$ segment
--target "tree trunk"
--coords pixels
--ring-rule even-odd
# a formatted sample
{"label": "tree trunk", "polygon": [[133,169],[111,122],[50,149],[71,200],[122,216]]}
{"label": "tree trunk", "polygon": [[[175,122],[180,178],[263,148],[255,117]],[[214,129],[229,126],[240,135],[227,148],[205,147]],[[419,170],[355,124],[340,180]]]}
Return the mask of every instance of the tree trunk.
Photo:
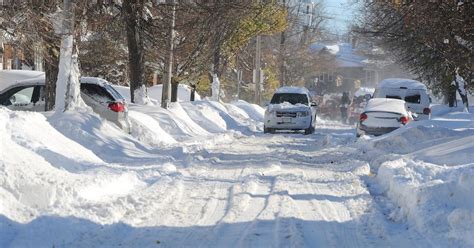
{"label": "tree trunk", "polygon": [[285,47],[286,35],[284,30],[281,34],[280,45],[280,87],[282,87],[286,85],[285,80],[286,75],[285,58]]}
{"label": "tree trunk", "polygon": [[172,80],[171,87],[172,85],[171,90],[171,102],[177,102],[178,100],[178,90],[179,82],[175,80]]}
{"label": "tree trunk", "polygon": [[53,110],[55,105],[56,89],[56,84],[58,75],[59,53],[59,46],[56,46],[55,43],[49,43],[45,48],[47,56],[44,60],[45,70],[45,111],[49,111]]}
{"label": "tree trunk", "polygon": [[191,84],[191,90],[190,97],[190,101],[195,101],[195,100],[196,85],[195,84]]}
{"label": "tree trunk", "polygon": [[171,14],[171,19],[168,19],[169,23],[169,37],[167,46],[169,50],[167,51],[165,59],[166,72],[164,76],[162,92],[162,96],[161,107],[166,109],[169,107],[170,99],[172,102],[172,73],[173,69],[174,37],[175,19],[176,11],[175,0],[167,0],[168,3],[172,5]]}
{"label": "tree trunk", "polygon": [[131,102],[144,104],[146,96],[146,86],[144,80],[144,54],[141,21],[144,5],[143,0],[124,0],[123,2],[122,13],[126,27],[127,45],[128,45],[129,69],[130,90]]}
{"label": "tree trunk", "polygon": [[61,33],[61,40],[60,55],[56,88],[55,106],[56,112],[62,112],[75,109],[75,108],[84,106],[80,96],[80,90],[79,73],[77,57],[77,53],[74,48],[74,26],[75,18],[74,14],[75,4],[75,0],[64,0],[63,7]]}
{"label": "tree trunk", "polygon": [[465,110],[465,111],[469,111],[469,106],[466,88],[466,82],[462,76],[461,76],[456,72],[455,78],[454,83],[455,81],[456,88],[460,96],[464,106]]}

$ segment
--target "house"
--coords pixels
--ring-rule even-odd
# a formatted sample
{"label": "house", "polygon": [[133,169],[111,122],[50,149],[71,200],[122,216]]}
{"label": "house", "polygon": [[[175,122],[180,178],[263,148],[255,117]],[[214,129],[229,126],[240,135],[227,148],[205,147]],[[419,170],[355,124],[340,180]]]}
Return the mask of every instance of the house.
{"label": "house", "polygon": [[0,70],[10,70],[14,69],[23,70],[32,70],[43,71],[43,58],[40,51],[40,47],[35,48],[35,51],[31,53],[25,53],[21,48],[17,46],[13,43],[0,41]]}
{"label": "house", "polygon": [[374,48],[364,44],[359,45],[355,48],[355,42],[349,43],[344,43],[315,43],[310,46],[310,53],[317,53],[320,57],[323,56],[331,58],[332,62],[322,67],[322,69],[313,73],[306,81],[306,87],[312,89],[317,94],[321,95],[327,93],[340,93],[344,91],[354,92],[361,87],[374,87],[380,81],[385,78],[392,77],[409,77],[406,72],[389,60],[380,48]]}

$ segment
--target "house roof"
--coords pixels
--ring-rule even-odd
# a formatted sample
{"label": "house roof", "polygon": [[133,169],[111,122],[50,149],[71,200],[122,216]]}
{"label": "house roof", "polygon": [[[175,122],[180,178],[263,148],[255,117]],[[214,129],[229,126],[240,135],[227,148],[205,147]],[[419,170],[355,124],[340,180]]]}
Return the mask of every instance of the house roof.
{"label": "house roof", "polygon": [[327,44],[321,43],[315,43],[310,46],[310,50],[314,52],[327,52],[335,56],[336,62],[337,67],[342,68],[342,67],[349,68],[366,67],[367,63],[367,58],[357,53],[350,43]]}

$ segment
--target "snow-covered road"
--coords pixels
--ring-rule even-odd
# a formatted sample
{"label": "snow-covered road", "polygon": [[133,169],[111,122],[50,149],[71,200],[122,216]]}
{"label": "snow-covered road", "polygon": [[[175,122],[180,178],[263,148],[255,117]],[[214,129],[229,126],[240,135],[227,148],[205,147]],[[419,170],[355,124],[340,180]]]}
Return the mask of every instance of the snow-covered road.
{"label": "snow-covered road", "polygon": [[[374,247],[391,245],[423,246],[419,236],[415,236],[416,243],[411,241],[412,234],[400,233],[398,239],[393,239],[393,233],[387,233],[386,225],[390,225],[379,210],[364,182],[370,171],[368,164],[353,157],[357,150],[346,145],[354,142],[353,129],[335,129],[324,126],[319,128],[321,132],[306,136],[299,134],[289,134],[241,136],[226,136],[221,142],[189,146],[189,155],[157,168],[152,165],[117,164],[107,172],[101,169],[101,174],[120,173],[125,175],[96,183],[70,183],[69,187],[79,187],[78,194],[83,199],[70,206],[62,200],[54,210],[45,208],[38,218],[27,224],[16,224],[20,235],[14,237],[13,246],[30,246],[39,241],[26,236],[41,237],[40,244],[46,246],[49,242],[56,247],[90,247],[102,244],[114,246],[154,247],[158,244],[165,247]],[[133,168],[135,178],[126,173]]]}
{"label": "snow-covered road", "polygon": [[[395,174],[400,165],[397,155],[385,151],[405,142],[413,142],[413,147],[400,149],[417,149],[423,154],[430,154],[427,141],[409,140],[431,131],[439,144],[448,144],[457,137],[472,139],[473,131],[465,128],[458,132],[441,129],[413,128],[405,136],[396,133],[381,141],[356,141],[353,128],[332,122],[320,122],[314,135],[305,135],[292,133],[264,134],[260,131],[243,133],[232,131],[197,137],[157,148],[145,146],[87,115],[87,119],[76,114],[56,120],[52,116],[47,120],[39,114],[4,112],[0,116],[0,123],[4,123],[6,132],[0,134],[2,140],[0,168],[0,247],[271,247],[433,247],[464,246],[445,237],[446,218],[429,219],[430,209],[419,205],[420,201],[433,205],[439,203],[432,200],[439,192],[450,196],[469,186],[469,177],[453,186],[441,172],[450,173],[450,168],[427,170],[432,165],[407,161],[406,167],[424,168],[430,176],[418,179],[428,180],[433,177],[441,188],[440,177],[450,188],[422,194],[414,188],[413,200],[407,195],[397,196],[418,185],[407,174],[394,183],[407,189],[392,189],[391,179],[382,177],[390,188],[382,190],[374,174],[384,161],[395,160],[394,167],[385,166],[383,172],[387,175]],[[465,223],[471,223],[463,217],[471,214],[467,202],[448,207],[433,209],[446,215],[455,212],[448,220],[455,236],[470,242]],[[456,149],[456,154],[469,153],[471,147]],[[31,119],[42,132],[27,127]],[[89,125],[81,129],[75,128],[85,119]],[[387,192],[397,197],[393,203],[387,196]],[[466,165],[464,171],[468,171],[473,165]],[[440,227],[427,228],[430,223]],[[410,156],[425,156],[412,152]],[[440,237],[433,230],[443,233]]]}

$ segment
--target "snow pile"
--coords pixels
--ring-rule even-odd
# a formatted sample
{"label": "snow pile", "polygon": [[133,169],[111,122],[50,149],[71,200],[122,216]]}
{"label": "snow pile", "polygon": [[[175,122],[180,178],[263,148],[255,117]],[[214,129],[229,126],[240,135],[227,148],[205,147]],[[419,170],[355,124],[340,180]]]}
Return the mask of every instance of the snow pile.
{"label": "snow pile", "polygon": [[[151,102],[158,105],[161,103],[162,95],[162,85],[157,85],[150,87],[146,88],[148,97]],[[190,101],[191,89],[188,85],[179,84],[178,87],[178,101],[183,102]],[[128,87],[116,85],[112,85],[126,100],[126,101],[130,103],[130,88]],[[195,100],[201,100],[200,94],[196,93],[195,94]]]}
{"label": "snow pile", "polygon": [[[474,236],[468,234],[474,233],[474,199],[471,194],[474,186],[474,163],[467,164],[457,167],[447,167],[409,159],[401,159],[383,163],[378,172],[377,179],[386,195],[400,208],[395,208],[389,216],[396,221],[408,219],[409,223],[413,224],[417,230],[434,236],[443,235],[454,239],[458,242],[463,242],[470,246],[474,246]],[[471,149],[470,154],[474,154],[474,149]]]}
{"label": "snow pile", "polygon": [[246,134],[250,134],[263,129],[263,125],[261,121],[263,118],[263,110],[261,107],[241,101],[234,104],[228,104],[205,100],[200,101],[172,103],[169,109],[164,109],[155,105],[146,106],[131,104],[129,106],[129,117],[132,123],[132,136],[150,146],[174,144],[177,141],[185,141],[207,137],[211,137],[218,133],[234,132]]}
{"label": "snow pile", "polygon": [[390,217],[397,221],[407,221],[417,231],[448,240],[455,246],[474,246],[474,199],[471,192],[474,187],[474,114],[453,111],[441,106],[433,106],[434,119],[414,122],[387,135],[375,138],[367,138],[357,143],[364,152],[362,157],[369,158],[372,171],[376,173],[376,183],[372,189],[386,195],[395,206],[389,207]]}
{"label": "snow pile", "polygon": [[[0,214],[10,219],[21,223],[28,222],[47,213],[61,215],[74,215],[78,217],[86,217],[86,212],[95,210],[85,208],[80,211],[73,210],[74,206],[118,197],[129,192],[144,184],[136,176],[134,172],[107,172],[102,169],[108,165],[90,150],[64,136],[53,127],[42,114],[26,112],[12,112],[0,106],[0,125],[2,129],[0,136],[1,146],[0,153],[0,198],[3,202],[0,206]],[[5,231],[4,221],[0,221],[0,236],[4,237]],[[9,242],[2,238],[1,242]],[[3,248],[7,246],[0,243]]]}

